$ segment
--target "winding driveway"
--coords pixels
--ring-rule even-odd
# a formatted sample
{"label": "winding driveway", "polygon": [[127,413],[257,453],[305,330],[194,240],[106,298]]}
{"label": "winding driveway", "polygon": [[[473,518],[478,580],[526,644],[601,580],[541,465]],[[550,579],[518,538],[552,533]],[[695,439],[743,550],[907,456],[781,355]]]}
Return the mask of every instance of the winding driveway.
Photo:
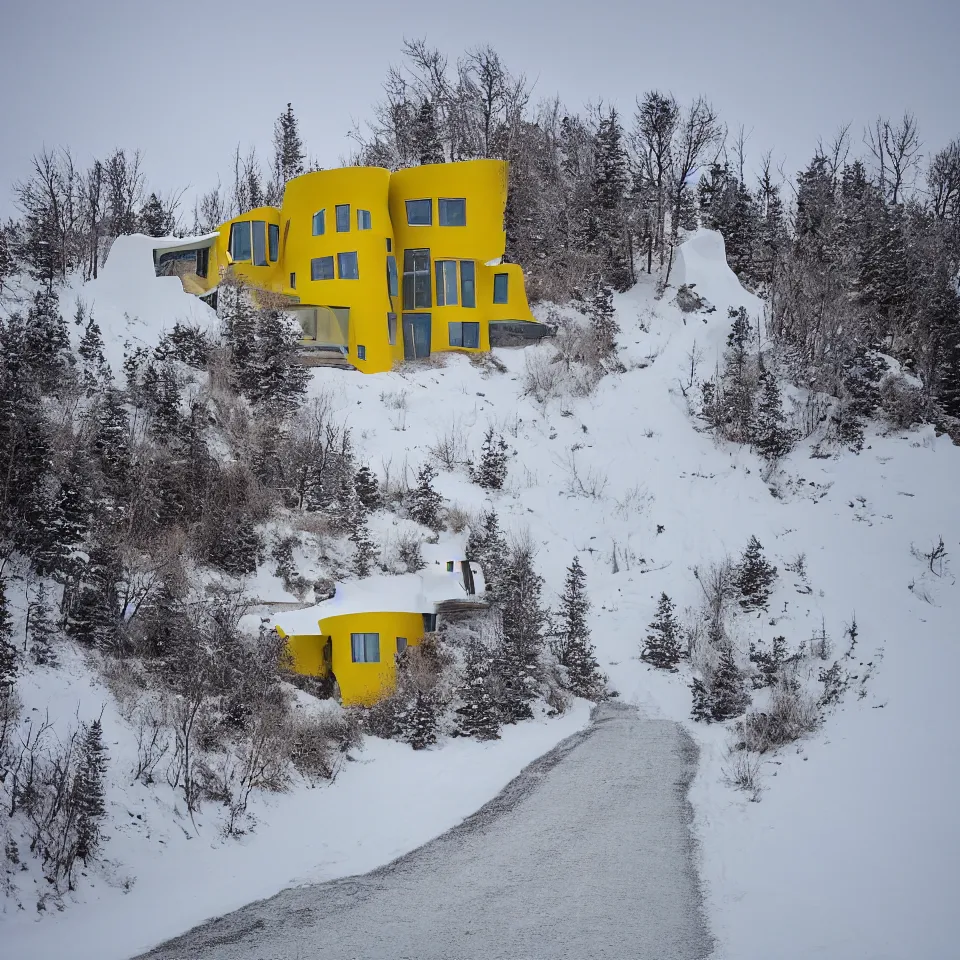
{"label": "winding driveway", "polygon": [[696,765],[696,749],[682,729],[672,722],[644,718],[633,708],[606,703],[595,710],[593,723],[526,768],[502,793],[458,827],[404,857],[366,875],[292,889],[202,925],[144,955],[152,960],[489,960],[585,960],[599,957],[620,960],[692,960],[708,956],[713,945],[703,915],[693,855],[687,787]]}

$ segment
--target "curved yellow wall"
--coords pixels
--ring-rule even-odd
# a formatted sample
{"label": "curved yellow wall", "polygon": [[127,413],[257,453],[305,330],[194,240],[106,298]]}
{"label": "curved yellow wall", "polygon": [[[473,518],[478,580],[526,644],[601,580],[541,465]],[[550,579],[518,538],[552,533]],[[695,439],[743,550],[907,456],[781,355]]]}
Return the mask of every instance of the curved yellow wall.
{"label": "curved yellow wall", "polygon": [[[267,238],[267,256],[268,264],[264,266],[254,266],[252,259],[232,262],[229,253],[229,244],[232,224],[242,222],[265,221],[269,225],[280,226],[280,211],[273,207],[258,207],[219,226],[219,237],[215,244],[217,266],[224,268],[232,267],[235,274],[242,277],[252,286],[258,289],[280,293],[282,288],[283,251],[281,234],[277,262],[269,262],[269,243]],[[212,255],[208,278],[218,282],[220,276],[215,272]]]}

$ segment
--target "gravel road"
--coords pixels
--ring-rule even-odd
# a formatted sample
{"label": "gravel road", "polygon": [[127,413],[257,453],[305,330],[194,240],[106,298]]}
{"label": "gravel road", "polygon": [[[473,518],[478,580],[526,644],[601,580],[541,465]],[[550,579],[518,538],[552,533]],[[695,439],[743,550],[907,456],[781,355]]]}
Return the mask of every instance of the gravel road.
{"label": "gravel road", "polygon": [[686,791],[696,765],[696,749],[682,729],[670,721],[645,719],[633,708],[607,703],[597,708],[592,724],[526,768],[502,793],[458,827],[404,857],[366,875],[292,889],[204,924],[142,956],[151,960],[495,960],[589,960],[691,960],[708,956],[712,947],[700,900]]}

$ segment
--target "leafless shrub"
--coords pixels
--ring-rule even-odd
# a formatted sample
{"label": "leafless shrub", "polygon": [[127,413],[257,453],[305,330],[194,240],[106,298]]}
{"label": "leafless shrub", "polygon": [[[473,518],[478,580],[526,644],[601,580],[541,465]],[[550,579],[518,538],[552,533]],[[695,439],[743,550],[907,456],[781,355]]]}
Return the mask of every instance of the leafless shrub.
{"label": "leafless shrub", "polygon": [[746,750],[733,750],[728,753],[727,761],[723,768],[723,774],[728,783],[744,791],[752,802],[759,802],[761,792],[760,777],[760,772],[762,761],[761,757]]}
{"label": "leafless shrub", "polygon": [[392,458],[381,461],[383,480],[381,487],[381,493],[386,504],[395,507],[401,505],[410,494],[410,469],[409,460],[405,457],[403,462],[398,468],[394,468]]}
{"label": "leafless shrub", "polygon": [[162,700],[143,696],[136,712],[137,761],[133,773],[134,782],[138,780],[148,785],[153,783],[156,767],[166,754],[170,747],[168,717]]}
{"label": "leafless shrub", "polygon": [[736,594],[736,565],[728,555],[701,568],[696,565],[693,570],[694,575],[701,587],[704,597],[705,612],[713,629],[722,631],[723,622],[730,605]]}
{"label": "leafless shrub", "polygon": [[774,691],[767,710],[750,712],[736,725],[740,740],[738,748],[756,754],[763,754],[795,741],[815,730],[820,721],[820,714],[816,703],[812,697],[788,683],[780,683]]}
{"label": "leafless shrub", "polygon": [[461,533],[474,522],[471,512],[459,504],[451,504],[447,509],[446,516],[447,526],[455,533]]}
{"label": "leafless shrub", "polygon": [[462,423],[459,419],[455,419],[449,428],[437,437],[433,444],[427,448],[430,456],[437,464],[449,471],[454,471],[466,465],[469,455],[465,431]]}
{"label": "leafless shrub", "polygon": [[547,348],[531,348],[525,351],[524,359],[525,367],[523,381],[524,393],[533,397],[536,402],[544,405],[548,400],[558,398],[563,392],[566,378],[564,368],[557,361],[556,355],[551,355]]}
{"label": "leafless shrub", "polygon": [[905,377],[889,372],[881,382],[879,387],[880,405],[885,419],[895,429],[906,429],[923,421],[925,410],[923,392],[920,387],[909,382]]}
{"label": "leafless shrub", "polygon": [[942,535],[940,536],[937,543],[933,544],[929,550],[925,551],[911,545],[911,553],[915,559],[920,560],[926,563],[931,573],[942,578],[947,568],[947,559],[948,555]]}
{"label": "leafless shrub", "polygon": [[308,780],[331,780],[335,778],[342,760],[348,749],[359,747],[362,737],[357,711],[345,711],[338,713],[328,712],[307,715],[297,714],[288,719],[286,726],[286,737],[289,744],[290,758],[297,771]]}
{"label": "leafless shrub", "polygon": [[587,497],[593,499],[603,499],[610,479],[600,471],[590,467],[584,468],[578,463],[577,450],[573,449],[568,450],[562,464],[567,472],[567,490],[570,495]]}

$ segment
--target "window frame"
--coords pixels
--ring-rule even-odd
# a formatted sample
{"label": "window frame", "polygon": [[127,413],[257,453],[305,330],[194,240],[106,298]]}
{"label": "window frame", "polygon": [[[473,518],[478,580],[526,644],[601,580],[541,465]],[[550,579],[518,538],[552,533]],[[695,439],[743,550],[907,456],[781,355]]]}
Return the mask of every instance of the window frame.
{"label": "window frame", "polygon": [[[346,232],[350,232],[351,228],[351,204],[337,204],[335,207],[335,232],[339,233]],[[341,219],[341,211],[345,211],[345,213]]]}
{"label": "window frame", "polygon": [[325,216],[326,208],[323,208],[316,212],[315,212],[312,218],[312,236],[321,236],[325,235]]}
{"label": "window frame", "polygon": [[[232,261],[238,263],[252,260],[253,249],[252,246],[252,233],[250,227],[250,220],[241,220],[231,224],[229,240],[229,250]],[[239,257],[236,253],[236,238],[240,232],[237,228],[246,227],[247,245],[247,256]]]}
{"label": "window frame", "polygon": [[[337,267],[337,278],[341,280],[359,280],[359,264],[357,251],[345,251],[336,253]],[[343,267],[344,262],[344,258],[352,258],[353,275],[345,275]]]}
{"label": "window frame", "polygon": [[396,649],[397,655],[400,655],[406,651],[409,647],[409,643],[407,638],[398,636],[396,639]]}
{"label": "window frame", "polygon": [[[409,248],[404,250],[403,279],[402,277],[403,310],[410,311],[425,309],[431,309],[433,305],[431,261],[432,261],[430,248]],[[418,254],[426,257],[426,266],[422,269],[416,269],[414,265]],[[418,291],[417,277],[426,282],[421,284]],[[412,265],[408,270],[408,261]]]}
{"label": "window frame", "polygon": [[267,224],[265,220],[256,219],[251,221],[252,251],[251,261],[252,266],[261,267],[269,266],[267,255],[267,243],[266,228]]}
{"label": "window frame", "polygon": [[[438,198],[438,225],[449,227],[466,227],[466,198]],[[463,214],[463,223],[457,223],[445,222],[444,212],[446,204],[460,204]]]}
{"label": "window frame", "polygon": [[368,230],[372,230],[372,215],[370,210],[367,210],[358,208],[356,211],[357,219],[357,231]]}
{"label": "window frame", "polygon": [[[509,274],[504,272],[494,274],[493,283],[493,304],[509,304]],[[503,288],[502,294],[498,292],[499,281],[502,281]]]}
{"label": "window frame", "polygon": [[[407,223],[408,226],[433,226],[433,203],[432,198],[420,198],[405,200],[405,208]],[[429,216],[425,222],[417,222],[411,221],[411,204],[428,204]]]}
{"label": "window frame", "polygon": [[[332,254],[327,256],[311,258],[311,281],[318,281],[335,279],[334,271],[335,267],[334,258]],[[321,265],[329,262],[329,275],[320,276]]]}
{"label": "window frame", "polygon": [[[435,263],[436,287],[436,306],[459,306],[458,267],[458,260],[443,260],[437,259]],[[452,289],[453,296],[452,301],[448,296]]]}
{"label": "window frame", "polygon": [[[460,305],[465,308],[471,309],[476,308],[476,263],[471,260],[460,260]],[[469,282],[469,298],[467,293],[468,287]],[[469,278],[465,275],[469,273]]]}
{"label": "window frame", "polygon": [[268,257],[271,263],[276,263],[279,259],[280,231],[279,224],[268,224]]}
{"label": "window frame", "polygon": [[[351,632],[351,659],[353,663],[380,663],[380,633],[368,632]],[[375,656],[370,656],[371,650],[375,651]]]}

